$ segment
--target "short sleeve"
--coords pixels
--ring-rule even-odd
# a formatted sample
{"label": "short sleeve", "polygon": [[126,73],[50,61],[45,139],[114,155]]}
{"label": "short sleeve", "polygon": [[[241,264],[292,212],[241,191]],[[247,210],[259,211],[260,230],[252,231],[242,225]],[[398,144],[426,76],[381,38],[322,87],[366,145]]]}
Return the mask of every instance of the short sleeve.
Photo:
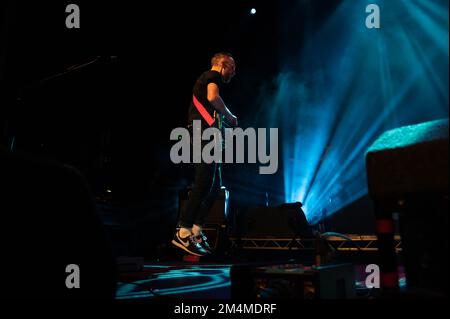
{"label": "short sleeve", "polygon": [[219,91],[221,88],[223,83],[219,72],[213,71],[211,71],[206,77],[206,86],[210,83],[214,83],[219,87]]}

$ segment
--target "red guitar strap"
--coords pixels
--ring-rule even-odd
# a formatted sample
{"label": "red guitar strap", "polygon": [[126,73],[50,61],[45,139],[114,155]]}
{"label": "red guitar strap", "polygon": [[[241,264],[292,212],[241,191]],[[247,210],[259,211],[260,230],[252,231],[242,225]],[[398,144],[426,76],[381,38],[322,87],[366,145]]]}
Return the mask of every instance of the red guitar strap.
{"label": "red guitar strap", "polygon": [[194,94],[193,96],[193,102],[195,106],[203,118],[208,124],[210,127],[214,122],[214,120],[202,104],[197,99]]}

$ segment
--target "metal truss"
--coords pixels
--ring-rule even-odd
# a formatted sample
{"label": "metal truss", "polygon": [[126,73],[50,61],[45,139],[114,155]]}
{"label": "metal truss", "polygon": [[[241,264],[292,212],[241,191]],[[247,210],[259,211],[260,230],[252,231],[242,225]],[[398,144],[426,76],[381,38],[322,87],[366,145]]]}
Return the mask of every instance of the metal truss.
{"label": "metal truss", "polygon": [[[255,250],[314,250],[316,239],[314,238],[277,238],[263,237],[259,238],[255,237],[230,237],[231,244],[232,248]],[[326,238],[328,244],[338,251],[362,251],[369,252],[378,251],[376,235],[361,235],[347,234],[345,235],[348,239],[336,236],[331,236]],[[401,245],[401,239],[398,235],[394,237],[395,247],[397,252],[402,250]]]}

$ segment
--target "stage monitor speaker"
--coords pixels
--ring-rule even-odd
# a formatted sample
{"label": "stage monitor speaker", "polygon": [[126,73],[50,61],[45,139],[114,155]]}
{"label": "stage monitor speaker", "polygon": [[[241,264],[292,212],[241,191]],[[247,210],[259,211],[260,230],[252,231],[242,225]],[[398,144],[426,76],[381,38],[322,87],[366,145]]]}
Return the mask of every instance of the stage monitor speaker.
{"label": "stage monitor speaker", "polygon": [[416,193],[424,193],[448,192],[449,179],[448,134],[448,118],[424,123],[402,127],[385,132],[375,141],[366,153],[366,165],[369,193],[372,198],[391,198]]}
{"label": "stage monitor speaker", "polygon": [[295,299],[300,300],[305,299],[309,300],[332,299],[350,299],[356,297],[355,286],[355,272],[353,264],[332,264],[315,267],[307,267],[303,265],[287,264],[260,266],[244,265],[233,265],[230,270],[231,288],[231,299]]}
{"label": "stage monitor speaker", "polygon": [[448,118],[398,128],[383,133],[369,149],[366,155],[366,165],[369,193],[375,205],[376,225],[380,255],[380,264],[382,288],[398,289],[397,263],[393,237],[396,228],[394,223],[393,214],[398,214],[400,234],[402,239],[402,256],[404,261],[407,287],[414,287],[440,293],[448,294],[448,189],[449,171]]}
{"label": "stage monitor speaker", "polygon": [[312,236],[312,232],[302,208],[302,204],[298,202],[296,203],[289,203],[273,207],[259,207],[251,208],[246,211],[238,215],[236,225],[236,235],[248,237],[277,237],[282,238],[305,237]]}

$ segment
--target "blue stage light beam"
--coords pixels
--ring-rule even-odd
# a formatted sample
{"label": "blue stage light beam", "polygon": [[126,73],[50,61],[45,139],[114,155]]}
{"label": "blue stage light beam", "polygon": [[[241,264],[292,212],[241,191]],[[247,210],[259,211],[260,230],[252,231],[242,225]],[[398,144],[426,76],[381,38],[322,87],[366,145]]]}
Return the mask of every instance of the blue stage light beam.
{"label": "blue stage light beam", "polygon": [[305,43],[300,52],[291,59],[284,59],[284,68],[277,78],[277,91],[264,107],[273,119],[277,119],[282,135],[282,150],[285,196],[286,202],[302,201],[308,221],[313,224],[343,208],[367,193],[364,157],[365,151],[382,132],[397,127],[447,117],[449,100],[448,89],[449,50],[448,37],[448,1],[402,0],[376,1],[380,8],[381,18],[381,29],[368,29],[365,24],[366,6],[375,1],[358,1],[348,0],[342,2],[320,28],[305,27]]}

